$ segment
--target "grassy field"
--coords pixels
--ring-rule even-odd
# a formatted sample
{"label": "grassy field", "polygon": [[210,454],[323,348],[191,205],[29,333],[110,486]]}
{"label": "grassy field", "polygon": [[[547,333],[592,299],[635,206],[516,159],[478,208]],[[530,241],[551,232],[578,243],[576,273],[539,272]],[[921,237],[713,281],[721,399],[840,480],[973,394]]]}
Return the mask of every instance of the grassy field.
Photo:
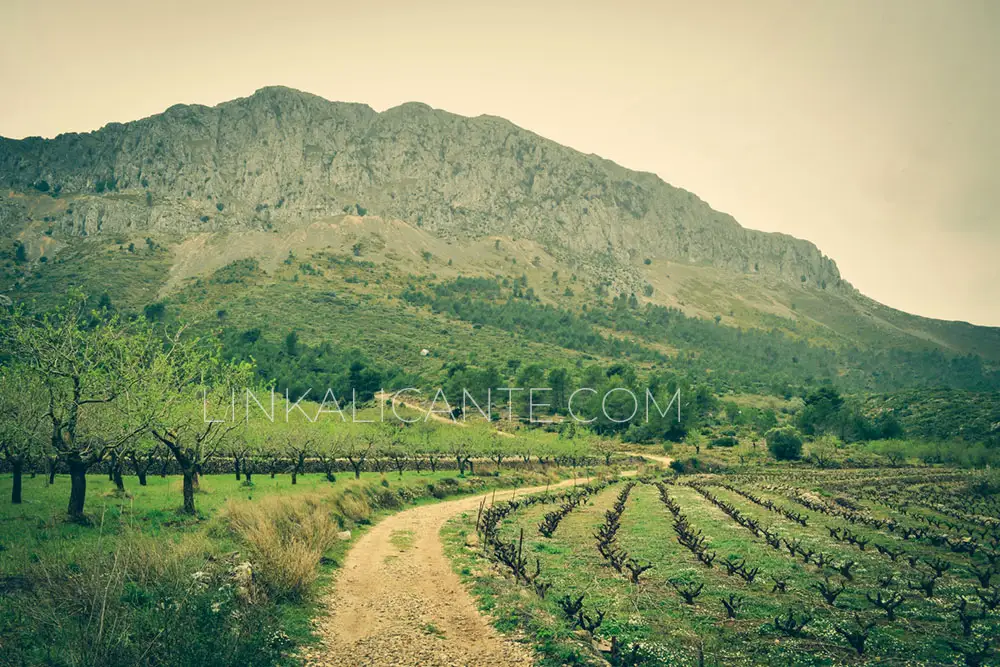
{"label": "grassy field", "polygon": [[[620,572],[598,552],[596,536],[628,485],[614,484],[567,513],[551,537],[541,535],[538,526],[554,506],[547,503],[515,508],[498,522],[496,543],[484,538],[480,548],[465,547],[476,530],[474,514],[456,518],[444,532],[457,569],[469,580],[481,603],[502,630],[525,632],[541,651],[543,664],[588,664],[603,656],[616,665],[733,664],[829,665],[834,664],[995,664],[990,644],[1000,628],[1000,575],[995,574],[1000,533],[995,496],[976,496],[983,476],[959,471],[902,468],[864,471],[790,471],[752,475],[645,478],[627,493],[613,546],[640,565],[652,565],[633,582],[627,564]],[[540,579],[552,585],[543,598],[513,584],[495,543],[518,544],[522,532],[529,575],[538,567]],[[582,607],[571,621],[564,606],[582,597]],[[592,634],[580,628],[604,616]],[[797,623],[807,619],[804,628],[788,626],[789,612]],[[689,604],[681,593],[695,594]]]}

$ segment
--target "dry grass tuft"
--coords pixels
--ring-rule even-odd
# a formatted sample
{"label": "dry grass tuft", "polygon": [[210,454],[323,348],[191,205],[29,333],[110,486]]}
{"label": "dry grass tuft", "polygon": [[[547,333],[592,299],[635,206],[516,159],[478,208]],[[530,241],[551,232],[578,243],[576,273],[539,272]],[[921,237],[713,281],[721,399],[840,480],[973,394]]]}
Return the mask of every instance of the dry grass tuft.
{"label": "dry grass tuft", "polygon": [[334,508],[345,518],[351,522],[359,524],[362,523],[368,523],[371,519],[373,511],[364,492],[360,489],[353,487],[348,487],[334,499]]}
{"label": "dry grass tuft", "polygon": [[302,495],[293,497],[272,496],[252,501],[229,501],[220,513],[220,521],[231,529],[249,548],[255,578],[264,586],[270,595],[280,598],[299,599],[305,594],[317,577],[317,569],[324,554],[335,542],[339,527],[320,495]]}

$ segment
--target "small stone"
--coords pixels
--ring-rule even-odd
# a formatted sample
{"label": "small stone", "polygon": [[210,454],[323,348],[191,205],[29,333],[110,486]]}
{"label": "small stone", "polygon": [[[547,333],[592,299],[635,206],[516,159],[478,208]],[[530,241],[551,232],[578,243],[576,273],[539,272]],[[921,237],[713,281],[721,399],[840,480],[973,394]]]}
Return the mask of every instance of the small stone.
{"label": "small stone", "polygon": [[337,539],[341,540],[346,541],[350,540],[352,536],[351,530],[345,530],[337,533]]}

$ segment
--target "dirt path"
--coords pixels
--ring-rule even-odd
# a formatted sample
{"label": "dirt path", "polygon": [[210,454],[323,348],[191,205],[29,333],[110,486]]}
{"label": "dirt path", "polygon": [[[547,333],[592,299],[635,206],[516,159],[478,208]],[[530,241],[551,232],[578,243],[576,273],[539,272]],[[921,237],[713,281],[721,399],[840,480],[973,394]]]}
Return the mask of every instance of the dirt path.
{"label": "dirt path", "polygon": [[[400,666],[447,667],[490,665],[500,667],[532,665],[531,649],[499,634],[482,616],[445,555],[438,533],[446,521],[462,511],[476,511],[483,495],[413,508],[385,518],[358,540],[349,553],[333,587],[323,601],[326,613],[318,622],[323,644],[302,654],[310,667]],[[496,492],[496,501],[545,489],[540,487]],[[557,486],[572,486],[575,480],[567,480]]]}
{"label": "dirt path", "polygon": [[667,467],[674,460],[670,457],[640,452],[622,452],[624,453],[648,459],[662,464]]}

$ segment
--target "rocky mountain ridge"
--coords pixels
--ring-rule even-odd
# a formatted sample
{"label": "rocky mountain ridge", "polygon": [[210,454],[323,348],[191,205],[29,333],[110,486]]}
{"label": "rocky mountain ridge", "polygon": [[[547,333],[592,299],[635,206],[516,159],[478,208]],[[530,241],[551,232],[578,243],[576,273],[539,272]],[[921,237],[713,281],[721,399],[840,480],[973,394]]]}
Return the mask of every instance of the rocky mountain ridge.
{"label": "rocky mountain ridge", "polygon": [[54,228],[71,235],[145,231],[184,234],[237,228],[268,229],[287,223],[352,213],[401,220],[440,237],[462,240],[489,237],[530,238],[571,267],[626,270],[649,258],[708,265],[738,273],[756,273],[826,289],[850,290],[833,262],[809,242],[785,235],[748,230],[687,191],[669,185],[653,174],[631,171],[609,161],[562,146],[493,116],[466,118],[411,102],[379,113],[365,105],[335,102],[290,89],[274,87],[217,106],[177,105],[158,115],[128,123],[112,123],[93,133],[61,135],[53,139],[0,140],[0,181],[11,193],[0,197],[0,224],[14,225],[25,218],[25,205],[16,193],[46,194],[66,201],[65,209],[51,216]]}

